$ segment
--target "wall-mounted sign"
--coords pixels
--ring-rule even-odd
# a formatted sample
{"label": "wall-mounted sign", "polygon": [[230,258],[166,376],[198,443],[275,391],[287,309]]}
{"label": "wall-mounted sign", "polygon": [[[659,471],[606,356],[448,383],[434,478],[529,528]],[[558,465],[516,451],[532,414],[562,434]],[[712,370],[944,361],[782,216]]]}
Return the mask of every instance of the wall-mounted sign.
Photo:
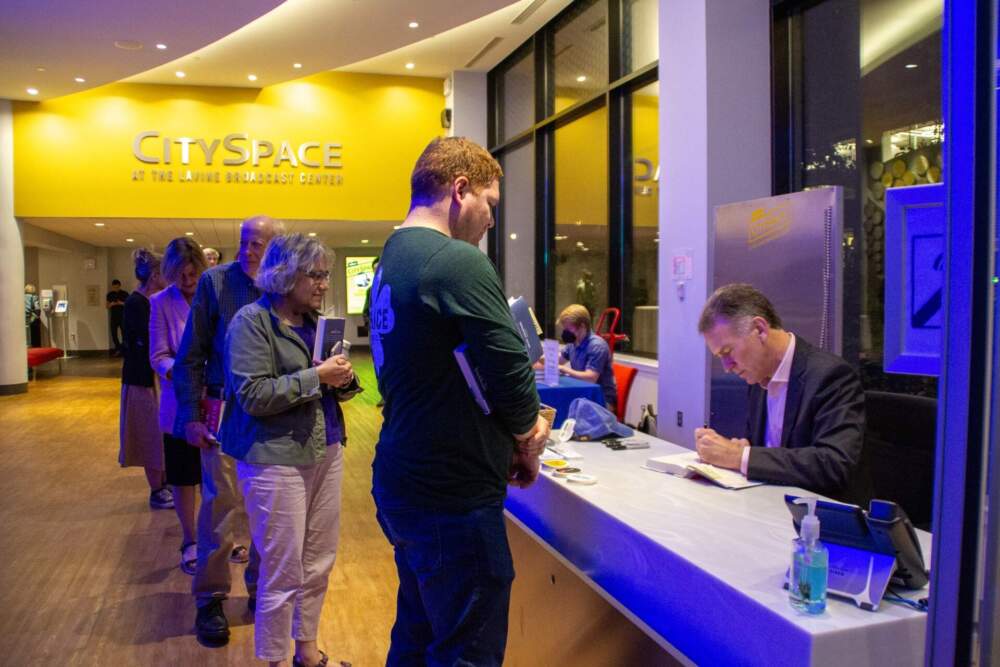
{"label": "wall-mounted sign", "polygon": [[[221,138],[183,137],[162,136],[157,130],[139,132],[132,141],[132,154],[139,162],[152,165],[164,165],[164,168],[132,169],[131,181],[150,181],[158,183],[242,183],[288,185],[343,185],[343,176],[338,173],[314,173],[318,170],[342,169],[343,144],[336,142],[306,141],[298,144],[285,140],[276,143],[265,139],[252,138],[246,133],[230,133]],[[211,170],[218,160],[225,167],[251,166],[252,170]],[[186,168],[174,170],[165,166],[176,164]],[[304,171],[275,171],[283,167]]]}
{"label": "wall-mounted sign", "polygon": [[937,376],[940,372],[943,317],[945,207],[943,183],[886,189],[885,197],[885,292],[884,367],[886,372]]}
{"label": "wall-mounted sign", "polygon": [[441,80],[429,78],[326,72],[258,89],[174,85],[112,84],[49,100],[14,103],[14,214],[21,217],[126,218],[240,218],[263,213],[283,219],[375,221],[401,219],[409,207],[409,178],[414,162],[431,139],[440,135]]}
{"label": "wall-mounted sign", "polygon": [[345,257],[347,305],[347,314],[352,315],[357,315],[362,313],[367,293],[374,277],[374,266],[375,256],[368,257]]}

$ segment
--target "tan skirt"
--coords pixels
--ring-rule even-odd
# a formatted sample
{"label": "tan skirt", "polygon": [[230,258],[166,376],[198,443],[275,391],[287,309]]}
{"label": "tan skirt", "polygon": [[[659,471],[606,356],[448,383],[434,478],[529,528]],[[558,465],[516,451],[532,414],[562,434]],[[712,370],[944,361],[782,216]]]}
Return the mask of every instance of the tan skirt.
{"label": "tan skirt", "polygon": [[119,462],[122,467],[137,466],[149,468],[153,470],[164,470],[164,456],[163,441],[158,422],[158,403],[155,388],[123,384],[121,395],[120,420],[120,443]]}

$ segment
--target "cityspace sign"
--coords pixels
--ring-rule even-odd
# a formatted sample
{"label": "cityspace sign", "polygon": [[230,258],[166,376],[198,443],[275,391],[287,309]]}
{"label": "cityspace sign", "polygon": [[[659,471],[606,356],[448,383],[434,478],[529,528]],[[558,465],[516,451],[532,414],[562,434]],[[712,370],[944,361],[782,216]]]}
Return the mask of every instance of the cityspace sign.
{"label": "cityspace sign", "polygon": [[[323,142],[309,141],[294,145],[288,141],[275,142],[250,137],[247,133],[231,133],[221,138],[179,137],[162,136],[159,131],[143,131],[136,135],[131,145],[134,158],[149,167],[132,169],[131,180],[170,183],[242,183],[288,185],[343,185],[342,143],[337,142]],[[224,172],[218,166],[229,167]]]}

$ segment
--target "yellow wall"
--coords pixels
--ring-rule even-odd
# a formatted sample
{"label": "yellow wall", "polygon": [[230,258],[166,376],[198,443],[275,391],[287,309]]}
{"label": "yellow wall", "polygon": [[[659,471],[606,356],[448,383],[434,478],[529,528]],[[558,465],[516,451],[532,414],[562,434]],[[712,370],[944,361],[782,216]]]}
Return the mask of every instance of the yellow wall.
{"label": "yellow wall", "polygon": [[[14,102],[15,215],[25,217],[126,217],[239,218],[259,212],[290,219],[386,220],[403,218],[408,206],[410,169],[427,141],[442,134],[439,119],[444,103],[440,79],[327,72],[258,90],[133,84],[115,84],[41,103]],[[230,133],[247,133],[250,138],[271,141],[277,154],[282,141],[288,141],[293,149],[304,142],[341,143],[341,168],[292,167],[287,160],[274,167],[272,156],[258,165],[225,166],[222,139]],[[133,140],[142,131],[159,131],[160,138],[143,141],[143,153],[160,157],[163,137],[220,139],[212,164],[206,166],[202,149],[191,145],[189,165],[180,164],[180,145],[172,144],[172,164],[144,164],[133,155]],[[284,175],[285,183],[226,182],[227,174]],[[219,178],[219,182],[181,182],[187,170]],[[301,183],[301,175],[326,175],[327,184]],[[154,180],[153,171],[172,171],[172,182]],[[322,149],[309,149],[306,157],[322,162]],[[142,180],[135,180],[136,170],[142,170]]]}

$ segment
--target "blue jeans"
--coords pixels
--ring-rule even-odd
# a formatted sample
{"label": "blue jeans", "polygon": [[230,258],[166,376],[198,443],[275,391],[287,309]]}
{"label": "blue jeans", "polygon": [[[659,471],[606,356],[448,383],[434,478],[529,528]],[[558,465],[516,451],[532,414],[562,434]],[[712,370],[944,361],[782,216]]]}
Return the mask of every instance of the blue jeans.
{"label": "blue jeans", "polygon": [[514,571],[503,516],[503,505],[498,503],[463,513],[451,513],[427,510],[378,508],[377,519],[394,550],[399,579],[396,620],[392,630],[387,665],[470,666],[502,665],[506,643],[510,594]]}

